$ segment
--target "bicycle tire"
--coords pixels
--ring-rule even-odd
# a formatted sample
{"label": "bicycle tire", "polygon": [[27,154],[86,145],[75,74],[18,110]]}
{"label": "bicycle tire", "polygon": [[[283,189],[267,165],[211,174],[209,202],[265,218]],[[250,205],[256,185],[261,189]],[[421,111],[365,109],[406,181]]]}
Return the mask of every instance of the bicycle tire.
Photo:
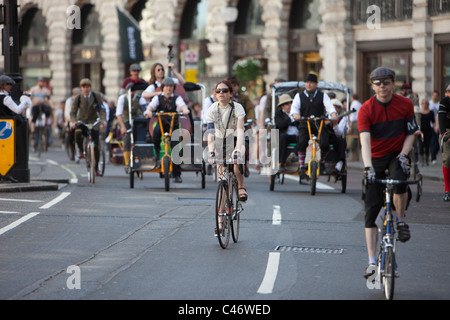
{"label": "bicycle tire", "polygon": [[41,127],[37,126],[39,127],[36,127],[37,140],[37,144],[36,149],[38,158],[40,158],[43,151],[43,140]]}
{"label": "bicycle tire", "polygon": [[274,175],[270,175],[270,183],[269,187],[270,191],[274,191],[275,182],[276,174],[272,174]]}
{"label": "bicycle tire", "polygon": [[230,237],[230,228],[229,213],[228,185],[226,181],[219,181],[216,197],[215,209],[216,231],[216,235],[218,239],[219,244],[222,249],[226,249],[228,245]]}
{"label": "bicycle tire", "polygon": [[316,161],[312,161],[310,165],[310,179],[311,177],[310,186],[310,193],[311,195],[315,195],[316,191],[317,175],[317,170],[318,164]]}
{"label": "bicycle tire", "polygon": [[230,195],[231,196],[230,200],[231,208],[230,217],[232,238],[235,244],[236,243],[237,243],[239,238],[240,218],[240,206],[239,195],[238,184],[236,180],[233,180]]}
{"label": "bicycle tire", "polygon": [[102,177],[104,175],[106,166],[106,157],[105,153],[104,148],[101,148],[99,156],[99,161],[98,168],[101,173]]}
{"label": "bicycle tire", "polygon": [[94,145],[93,143],[89,143],[88,146],[88,157],[86,157],[87,160],[88,158],[90,163],[89,170],[89,182],[93,184],[95,183],[95,174],[96,176],[95,167],[95,156]]}
{"label": "bicycle tire", "polygon": [[385,253],[384,264],[383,283],[385,296],[387,300],[393,300],[394,295],[395,281],[395,255],[392,247],[388,247]]}
{"label": "bicycle tire", "polygon": [[166,155],[163,159],[163,167],[164,177],[165,191],[170,191],[170,161],[171,159],[167,156]]}

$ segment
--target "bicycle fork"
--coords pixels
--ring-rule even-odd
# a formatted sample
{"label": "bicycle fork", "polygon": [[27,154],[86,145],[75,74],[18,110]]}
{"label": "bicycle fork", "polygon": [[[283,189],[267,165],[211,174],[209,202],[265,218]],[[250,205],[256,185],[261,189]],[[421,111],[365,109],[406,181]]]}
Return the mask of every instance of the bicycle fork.
{"label": "bicycle fork", "polygon": [[395,274],[391,276],[397,276],[397,265],[395,257],[396,247],[395,231],[393,225],[393,218],[390,199],[390,192],[386,192],[386,198],[385,215],[384,226],[385,232],[383,233],[383,237],[381,241],[381,260],[380,271],[382,275],[384,275],[386,255],[390,248],[392,248],[394,269]]}

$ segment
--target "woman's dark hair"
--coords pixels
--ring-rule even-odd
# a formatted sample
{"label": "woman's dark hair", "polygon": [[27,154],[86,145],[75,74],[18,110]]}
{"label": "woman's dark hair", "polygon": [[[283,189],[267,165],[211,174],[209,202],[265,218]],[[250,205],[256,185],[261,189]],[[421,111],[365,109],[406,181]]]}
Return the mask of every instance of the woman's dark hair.
{"label": "woman's dark hair", "polygon": [[149,81],[149,84],[155,84],[156,80],[157,80],[156,77],[155,72],[157,71],[155,71],[158,66],[159,66],[164,69],[163,65],[160,63],[156,63],[152,65],[151,70],[151,77]]}
{"label": "woman's dark hair", "polygon": [[229,89],[231,94],[233,94],[233,88],[230,82],[226,80],[222,80],[218,82],[216,86],[216,90],[217,88],[220,84],[222,84],[226,85]]}

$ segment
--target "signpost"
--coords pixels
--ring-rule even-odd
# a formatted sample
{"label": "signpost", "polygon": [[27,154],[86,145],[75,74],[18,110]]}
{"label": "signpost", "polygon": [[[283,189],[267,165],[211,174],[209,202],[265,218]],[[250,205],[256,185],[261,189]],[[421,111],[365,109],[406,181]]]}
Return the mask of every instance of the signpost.
{"label": "signpost", "polygon": [[0,176],[6,176],[12,167],[15,163],[15,134],[14,129],[15,131],[15,125],[14,120],[0,119]]}

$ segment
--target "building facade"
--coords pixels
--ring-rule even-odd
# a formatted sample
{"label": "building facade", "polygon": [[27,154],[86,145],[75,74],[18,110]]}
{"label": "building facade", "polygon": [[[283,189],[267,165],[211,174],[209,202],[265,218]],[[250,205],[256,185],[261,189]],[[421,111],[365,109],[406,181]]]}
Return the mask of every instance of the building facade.
{"label": "building facade", "polygon": [[[141,28],[144,58],[140,63],[143,69],[141,76],[149,81],[151,65],[156,62],[167,63],[169,43],[174,45],[174,64],[186,77],[204,83],[208,87],[227,75],[229,51],[232,61],[251,56],[262,61],[262,79],[269,85],[277,76],[290,80],[302,80],[311,71],[319,72],[321,80],[345,83],[364,100],[371,96],[368,76],[373,68],[382,64],[397,71],[399,87],[403,82],[411,83],[414,91],[422,97],[429,97],[434,89],[442,91],[450,82],[450,0],[331,0],[230,0],[187,0],[19,0],[20,33],[22,45],[21,68],[24,89],[29,89],[39,76],[50,79],[54,101],[64,100],[84,76],[92,79],[94,89],[105,93],[106,99],[116,101],[122,81],[128,74],[129,64],[122,62],[118,15],[116,5],[135,19]],[[228,26],[221,10],[228,5],[238,8],[238,17],[231,27],[231,46],[228,52]],[[81,19],[79,28],[73,28],[73,20],[78,8]]]}

